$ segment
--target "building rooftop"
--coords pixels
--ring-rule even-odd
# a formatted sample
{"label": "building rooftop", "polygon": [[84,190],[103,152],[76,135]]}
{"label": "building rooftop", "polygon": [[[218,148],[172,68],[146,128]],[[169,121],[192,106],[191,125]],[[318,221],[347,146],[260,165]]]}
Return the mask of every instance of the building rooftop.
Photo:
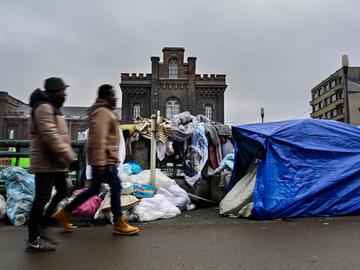
{"label": "building rooftop", "polygon": [[[83,119],[87,118],[87,109],[90,107],[78,106],[63,106],[61,110],[66,119]],[[31,108],[29,105],[22,105],[17,108],[13,111],[19,114],[23,114],[23,116],[30,116]],[[116,108],[115,111],[118,115],[120,119],[121,117],[121,108]]]}

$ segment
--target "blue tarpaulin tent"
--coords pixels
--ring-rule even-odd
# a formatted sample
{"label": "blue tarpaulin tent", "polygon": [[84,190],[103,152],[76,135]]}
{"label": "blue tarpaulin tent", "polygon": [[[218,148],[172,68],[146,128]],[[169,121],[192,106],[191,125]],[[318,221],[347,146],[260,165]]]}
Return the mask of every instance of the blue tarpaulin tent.
{"label": "blue tarpaulin tent", "polygon": [[230,184],[230,189],[244,174],[251,161],[262,151],[261,160],[257,169],[257,175],[254,193],[254,207],[252,213],[256,218],[263,219],[285,218],[301,216],[311,216],[346,215],[360,213],[360,129],[345,123],[329,120],[306,119],[257,124],[241,125],[232,127],[235,144],[235,164]]}

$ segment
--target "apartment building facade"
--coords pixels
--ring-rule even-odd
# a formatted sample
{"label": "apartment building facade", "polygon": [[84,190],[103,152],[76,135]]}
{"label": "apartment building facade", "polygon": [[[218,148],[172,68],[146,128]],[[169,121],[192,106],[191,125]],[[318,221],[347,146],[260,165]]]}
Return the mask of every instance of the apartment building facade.
{"label": "apartment building facade", "polygon": [[348,67],[348,60],[347,56],[343,56],[343,63],[342,67],[325,79],[311,90],[312,100],[309,102],[312,107],[311,117],[319,119],[328,119],[340,121],[352,124],[353,125],[360,125],[360,67]]}

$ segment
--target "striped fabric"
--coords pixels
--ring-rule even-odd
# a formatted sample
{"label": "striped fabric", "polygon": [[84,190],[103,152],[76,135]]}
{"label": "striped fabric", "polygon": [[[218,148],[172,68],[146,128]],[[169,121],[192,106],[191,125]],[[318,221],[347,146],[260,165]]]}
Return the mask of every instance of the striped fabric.
{"label": "striped fabric", "polygon": [[[166,143],[170,135],[171,129],[171,124],[169,120],[161,116],[160,121],[160,125],[156,133],[156,140],[158,140],[164,143]],[[145,118],[142,118],[135,120],[134,125],[135,123],[135,130],[139,131],[143,137],[148,138],[146,139],[151,139],[151,119]]]}

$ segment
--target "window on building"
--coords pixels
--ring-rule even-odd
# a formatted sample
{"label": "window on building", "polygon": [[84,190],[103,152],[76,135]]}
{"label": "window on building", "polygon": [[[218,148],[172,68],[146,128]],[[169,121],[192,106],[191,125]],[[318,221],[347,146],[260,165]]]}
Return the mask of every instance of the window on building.
{"label": "window on building", "polygon": [[334,94],[330,96],[330,98],[331,102],[335,102],[336,100],[336,94]]}
{"label": "window on building", "polygon": [[325,119],[330,119],[330,111],[326,111],[328,112],[325,112]]}
{"label": "window on building", "polygon": [[336,80],[335,79],[330,82],[330,87],[331,89],[335,87],[336,85]]}
{"label": "window on building", "polygon": [[332,109],[330,112],[331,117],[335,117],[337,114],[337,110],[336,109]]}
{"label": "window on building", "polygon": [[11,129],[9,131],[9,137],[7,138],[11,139],[14,139],[14,131],[15,130]]}
{"label": "window on building", "polygon": [[342,77],[339,77],[338,80],[338,84],[341,84],[342,82]]}
{"label": "window on building", "polygon": [[338,99],[342,99],[343,98],[342,93],[342,91],[337,91],[336,93],[336,97],[337,101]]}
{"label": "window on building", "polygon": [[213,114],[213,110],[212,105],[208,104],[207,103],[204,107],[204,114],[208,119],[212,120]]}
{"label": "window on building", "polygon": [[338,115],[343,114],[343,106],[339,106],[338,108],[337,106],[337,113]]}
{"label": "window on building", "polygon": [[169,78],[178,78],[178,61],[174,58],[169,61]]}
{"label": "window on building", "polygon": [[330,89],[329,84],[328,82],[326,85],[324,85],[325,92],[326,91]]}
{"label": "window on building", "polygon": [[320,102],[316,104],[315,104],[314,108],[316,112],[317,111],[321,109],[321,102]]}
{"label": "window on building", "polygon": [[176,115],[180,113],[180,103],[177,99],[173,98],[171,99],[169,99],[166,103],[166,118],[171,119]]}
{"label": "window on building", "polygon": [[329,97],[328,97],[324,99],[324,104],[325,106],[329,104],[330,102],[330,101]]}
{"label": "window on building", "polygon": [[134,104],[133,112],[133,116],[134,118],[141,117],[141,108],[140,104]]}

